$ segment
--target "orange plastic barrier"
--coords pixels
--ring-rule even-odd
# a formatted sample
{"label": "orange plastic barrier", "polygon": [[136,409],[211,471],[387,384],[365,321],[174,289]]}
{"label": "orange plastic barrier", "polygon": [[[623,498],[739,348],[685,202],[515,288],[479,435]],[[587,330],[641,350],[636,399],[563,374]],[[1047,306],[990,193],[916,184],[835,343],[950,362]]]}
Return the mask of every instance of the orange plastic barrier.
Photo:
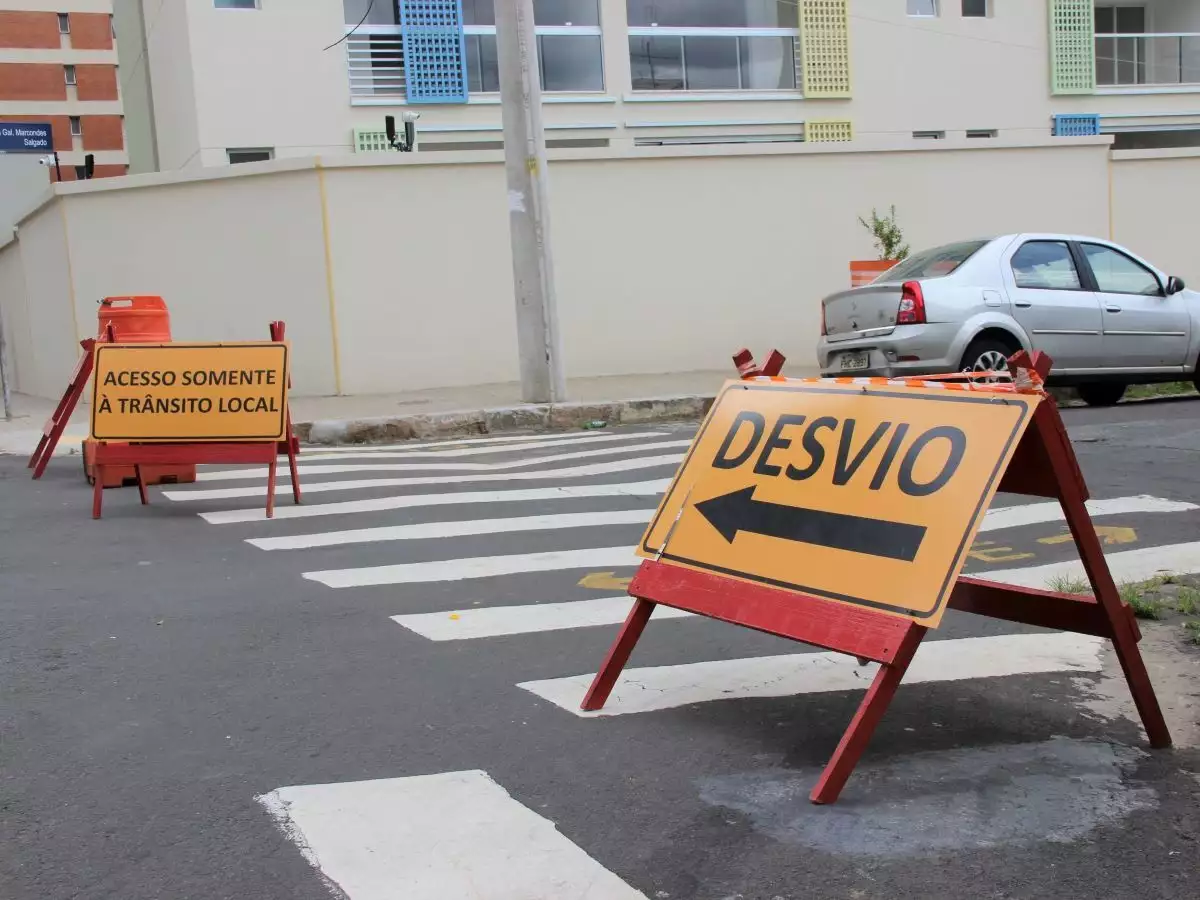
{"label": "orange plastic barrier", "polygon": [[109,325],[113,328],[112,341],[116,343],[163,343],[172,341],[169,311],[163,297],[150,295],[107,297],[101,300],[98,314],[100,338],[104,336]]}

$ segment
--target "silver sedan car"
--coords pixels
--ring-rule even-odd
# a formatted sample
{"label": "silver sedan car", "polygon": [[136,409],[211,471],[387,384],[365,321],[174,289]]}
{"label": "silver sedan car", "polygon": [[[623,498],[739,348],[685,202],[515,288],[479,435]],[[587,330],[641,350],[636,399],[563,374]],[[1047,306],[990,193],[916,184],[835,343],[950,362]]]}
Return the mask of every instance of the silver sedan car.
{"label": "silver sedan car", "polygon": [[1075,386],[1084,401],[1095,406],[1117,403],[1129,384],[1196,379],[1200,347],[1200,294],[1121,246],[1103,239],[1056,234],[1018,234],[951,244],[910,256],[868,285],[830,295],[822,301],[822,333],[818,346],[818,361],[823,375],[868,375],[894,377],[964,371],[1004,370],[1006,358],[1019,349],[1041,349],[1055,360],[1050,383]]}

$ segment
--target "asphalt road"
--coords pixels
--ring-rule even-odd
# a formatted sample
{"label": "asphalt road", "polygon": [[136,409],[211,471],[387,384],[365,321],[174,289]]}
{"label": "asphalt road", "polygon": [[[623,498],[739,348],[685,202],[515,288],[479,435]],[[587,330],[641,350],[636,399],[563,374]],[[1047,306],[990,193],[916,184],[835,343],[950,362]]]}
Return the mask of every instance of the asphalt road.
{"label": "asphalt road", "polygon": [[[631,663],[641,684],[624,694],[625,714],[586,719],[548,699],[598,668],[624,613],[617,580],[634,572],[618,552],[635,544],[657,500],[652,482],[668,478],[694,429],[684,426],[585,433],[523,443],[489,442],[330,453],[306,460],[304,516],[281,496],[278,520],[261,520],[262,474],[209,470],[198,484],[154,491],[146,509],[132,490],[108,491],[103,522],[93,522],[77,459],[55,459],[43,481],[31,483],[20,459],[0,458],[0,891],[3,900],[320,900],[324,898],[694,898],[698,899],[1195,897],[1200,895],[1200,754],[1194,746],[1149,753],[1136,722],[1098,713],[1096,652],[1057,636],[953,612],[924,648],[928,671],[903,685],[837,806],[812,807],[806,795],[861,697],[837,679],[870,677],[783,640],[701,618],[653,619]],[[1127,501],[1095,522],[1110,528],[1114,570],[1139,564],[1123,554],[1163,547],[1166,560],[1200,552],[1200,489],[1194,470],[1200,439],[1200,402],[1145,403],[1064,413],[1094,499]],[[1059,520],[981,532],[967,572],[1009,572],[1071,560]],[[812,676],[812,686],[771,692],[797,670]],[[954,681],[955,666],[983,674]],[[996,507],[1027,501],[999,496]]]}

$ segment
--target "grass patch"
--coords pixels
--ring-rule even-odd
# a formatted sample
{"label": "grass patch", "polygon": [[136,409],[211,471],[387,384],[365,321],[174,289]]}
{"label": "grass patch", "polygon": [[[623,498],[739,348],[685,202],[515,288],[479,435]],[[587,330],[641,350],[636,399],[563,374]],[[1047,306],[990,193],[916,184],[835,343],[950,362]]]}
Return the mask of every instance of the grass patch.
{"label": "grass patch", "polygon": [[1195,394],[1196,390],[1191,382],[1168,382],[1156,384],[1134,385],[1130,386],[1124,395],[1126,399],[1140,399]]}
{"label": "grass patch", "polygon": [[1161,603],[1157,598],[1146,597],[1146,591],[1156,587],[1152,582],[1122,583],[1118,588],[1122,600],[1134,610],[1135,616],[1139,618],[1156,620],[1162,617]]}
{"label": "grass patch", "polygon": [[1180,613],[1187,615],[1194,615],[1200,612],[1200,591],[1190,587],[1181,587],[1178,594],[1177,601],[1177,608]]}
{"label": "grass patch", "polygon": [[1050,578],[1047,583],[1049,590],[1059,593],[1068,594],[1088,595],[1092,594],[1090,582],[1081,576],[1068,576],[1058,575]]}
{"label": "grass patch", "polygon": [[1188,636],[1188,640],[1193,644],[1200,646],[1200,620],[1193,619],[1184,623],[1185,630]]}

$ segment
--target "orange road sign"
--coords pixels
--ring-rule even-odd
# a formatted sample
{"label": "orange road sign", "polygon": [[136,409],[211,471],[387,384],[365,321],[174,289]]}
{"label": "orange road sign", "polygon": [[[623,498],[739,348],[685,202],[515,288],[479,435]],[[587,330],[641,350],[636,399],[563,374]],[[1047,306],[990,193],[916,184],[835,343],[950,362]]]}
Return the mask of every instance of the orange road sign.
{"label": "orange road sign", "polygon": [[285,342],[251,342],[222,344],[96,344],[91,415],[91,438],[100,441],[127,442],[266,442],[286,440],[289,345]]}
{"label": "orange road sign", "polygon": [[765,381],[729,382],[719,395],[639,546],[639,555],[857,606],[874,608],[935,628],[990,502],[1041,395],[958,390],[946,386]]}

